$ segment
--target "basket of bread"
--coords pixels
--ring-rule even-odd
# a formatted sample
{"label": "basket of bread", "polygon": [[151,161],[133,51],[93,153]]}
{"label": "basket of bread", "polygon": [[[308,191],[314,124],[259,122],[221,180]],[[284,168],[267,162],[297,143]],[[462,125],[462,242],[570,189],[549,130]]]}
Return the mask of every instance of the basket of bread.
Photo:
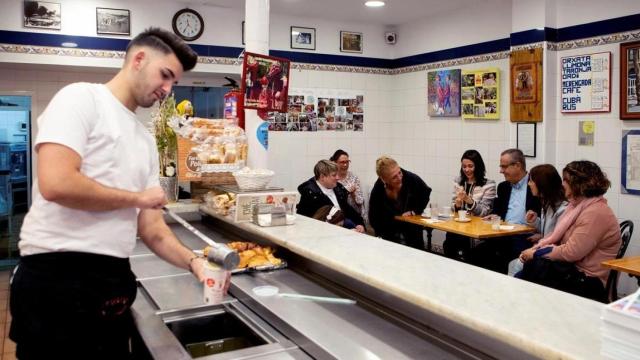
{"label": "basket of bread", "polygon": [[206,207],[212,210],[216,214],[227,216],[235,210],[235,205],[236,195],[232,193],[225,193],[217,194],[213,191],[208,191],[203,197]]}
{"label": "basket of bread", "polygon": [[[283,269],[287,265],[285,261],[274,256],[274,248],[267,246],[262,246],[252,242],[230,242],[225,245],[239,253],[240,261],[236,269],[232,270],[232,273],[238,273],[252,271]],[[204,250],[204,256],[207,257],[210,247],[206,247]]]}
{"label": "basket of bread", "polygon": [[265,189],[274,176],[274,171],[266,169],[251,169],[246,167],[238,171],[232,173],[237,183],[239,188],[244,191],[256,190],[260,190]]}

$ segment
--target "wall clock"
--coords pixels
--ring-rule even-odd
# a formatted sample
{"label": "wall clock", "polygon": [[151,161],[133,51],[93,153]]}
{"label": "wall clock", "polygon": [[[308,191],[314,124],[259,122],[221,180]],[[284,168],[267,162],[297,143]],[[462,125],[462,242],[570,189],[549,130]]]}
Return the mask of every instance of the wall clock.
{"label": "wall clock", "polygon": [[173,31],[184,40],[191,41],[198,39],[202,35],[204,28],[204,22],[202,16],[194,10],[186,8],[176,12],[172,20]]}

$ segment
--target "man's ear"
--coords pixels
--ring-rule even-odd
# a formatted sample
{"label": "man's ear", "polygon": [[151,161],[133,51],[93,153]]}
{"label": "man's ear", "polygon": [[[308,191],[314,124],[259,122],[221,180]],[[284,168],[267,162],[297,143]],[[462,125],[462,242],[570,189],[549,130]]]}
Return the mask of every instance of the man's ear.
{"label": "man's ear", "polygon": [[144,49],[139,49],[133,54],[132,55],[131,62],[131,66],[136,70],[140,70],[145,60],[148,56]]}

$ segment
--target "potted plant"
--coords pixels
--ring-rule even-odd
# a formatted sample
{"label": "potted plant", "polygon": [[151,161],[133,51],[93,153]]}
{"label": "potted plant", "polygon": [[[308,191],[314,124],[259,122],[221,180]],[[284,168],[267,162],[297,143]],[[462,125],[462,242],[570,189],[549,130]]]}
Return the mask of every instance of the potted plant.
{"label": "potted plant", "polygon": [[177,127],[179,116],[176,110],[176,104],[174,95],[172,94],[160,102],[157,110],[152,113],[152,120],[154,133],[159,156],[160,184],[170,202],[177,202],[178,188],[178,184],[176,171],[177,157],[177,136],[174,127]]}

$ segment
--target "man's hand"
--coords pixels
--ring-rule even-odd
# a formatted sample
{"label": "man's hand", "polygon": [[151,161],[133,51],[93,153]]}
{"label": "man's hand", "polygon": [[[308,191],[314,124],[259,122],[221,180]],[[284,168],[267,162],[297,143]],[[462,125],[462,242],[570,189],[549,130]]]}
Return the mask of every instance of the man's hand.
{"label": "man's hand", "polygon": [[357,225],[353,230],[360,233],[364,233],[365,231],[365,230],[364,226],[360,225]]}
{"label": "man's hand", "polygon": [[195,277],[197,278],[199,282],[203,282],[205,280],[204,267],[205,265],[206,267],[206,259],[201,257],[199,257],[193,260],[192,260],[190,265],[190,269]]}
{"label": "man's hand", "polygon": [[160,209],[167,204],[167,200],[164,192],[160,186],[147,189],[139,193],[138,196],[137,207],[141,209]]}

